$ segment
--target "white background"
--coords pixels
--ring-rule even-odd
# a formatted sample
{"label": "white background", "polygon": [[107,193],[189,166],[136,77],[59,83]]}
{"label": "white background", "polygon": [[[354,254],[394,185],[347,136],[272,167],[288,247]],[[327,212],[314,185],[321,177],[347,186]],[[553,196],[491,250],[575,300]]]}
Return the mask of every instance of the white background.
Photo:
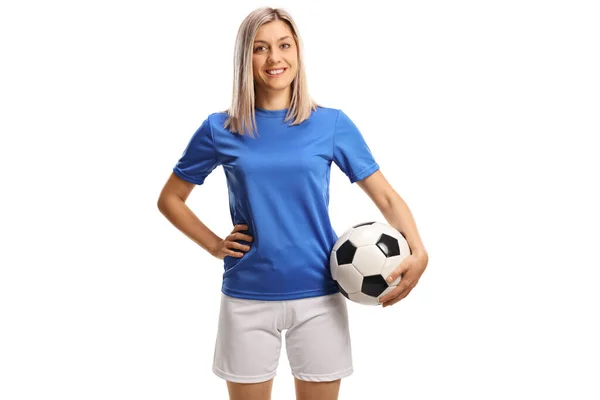
{"label": "white background", "polygon": [[[343,109],[359,127],[388,180],[410,206],[430,256],[429,267],[408,298],[386,309],[349,303],[355,373],[342,381],[340,399],[600,399],[598,204],[599,146],[592,141],[600,134],[599,14],[592,1],[426,1],[412,2],[284,1],[268,4],[252,1],[116,1],[3,2],[0,8],[0,160],[2,173],[0,279],[0,399],[227,399],[225,382],[211,373],[223,266],[168,223],[155,206],[161,189],[192,134],[208,114],[228,108],[231,98],[234,39],[242,19],[261,5],[285,7],[295,19],[304,42],[309,88],[314,98],[325,106]],[[330,212],[337,234],[364,220],[383,220],[373,202],[333,164],[332,168]],[[221,166],[190,196],[189,205],[216,234],[226,235],[231,229],[225,178]],[[293,399],[293,381],[283,346],[272,398]]]}

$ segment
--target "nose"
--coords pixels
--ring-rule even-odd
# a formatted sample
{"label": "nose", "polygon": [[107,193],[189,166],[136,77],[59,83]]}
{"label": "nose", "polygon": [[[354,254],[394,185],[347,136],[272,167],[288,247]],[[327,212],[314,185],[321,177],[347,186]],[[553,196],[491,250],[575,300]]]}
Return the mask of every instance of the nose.
{"label": "nose", "polygon": [[273,49],[268,53],[267,62],[272,64],[276,64],[281,59],[279,51],[279,49]]}

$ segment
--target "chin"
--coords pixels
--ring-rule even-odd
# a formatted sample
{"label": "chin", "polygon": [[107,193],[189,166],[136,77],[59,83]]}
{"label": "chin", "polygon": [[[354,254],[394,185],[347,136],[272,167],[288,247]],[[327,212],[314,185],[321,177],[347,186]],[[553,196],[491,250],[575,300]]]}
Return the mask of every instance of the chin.
{"label": "chin", "polygon": [[291,85],[292,82],[291,81],[289,82],[282,82],[274,85],[270,85],[271,87],[280,88],[285,88]]}
{"label": "chin", "polygon": [[262,87],[274,90],[280,90],[288,88],[291,84],[291,82],[284,82],[286,83],[281,82],[283,83],[265,85]]}

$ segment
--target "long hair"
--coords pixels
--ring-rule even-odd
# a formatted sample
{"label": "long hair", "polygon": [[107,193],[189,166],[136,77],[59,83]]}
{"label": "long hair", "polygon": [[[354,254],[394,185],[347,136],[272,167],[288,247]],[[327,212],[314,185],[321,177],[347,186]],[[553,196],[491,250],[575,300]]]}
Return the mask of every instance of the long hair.
{"label": "long hair", "polygon": [[291,84],[291,102],[284,121],[294,120],[290,125],[298,125],[310,117],[312,111],[320,106],[309,95],[303,59],[303,45],[297,27],[290,14],[281,8],[261,7],[250,13],[240,25],[236,39],[234,57],[234,74],[232,100],[230,108],[225,111],[228,115],[223,127],[234,133],[242,135],[247,133],[253,138],[253,132],[257,132],[255,113],[255,92],[252,61],[253,43],[257,32],[263,24],[277,20],[283,20],[289,27],[297,44],[298,58],[298,64],[297,73]]}

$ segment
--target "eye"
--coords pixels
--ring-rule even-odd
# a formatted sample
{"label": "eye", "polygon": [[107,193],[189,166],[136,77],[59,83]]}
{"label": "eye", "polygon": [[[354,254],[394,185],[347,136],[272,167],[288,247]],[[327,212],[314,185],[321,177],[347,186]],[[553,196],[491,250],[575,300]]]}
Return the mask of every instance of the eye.
{"label": "eye", "polygon": [[266,47],[264,46],[259,46],[255,48],[254,51],[258,51],[260,49]]}
{"label": "eye", "polygon": [[290,48],[291,46],[291,45],[287,43],[283,43],[285,44],[282,44],[282,46],[288,46],[285,48]]}

